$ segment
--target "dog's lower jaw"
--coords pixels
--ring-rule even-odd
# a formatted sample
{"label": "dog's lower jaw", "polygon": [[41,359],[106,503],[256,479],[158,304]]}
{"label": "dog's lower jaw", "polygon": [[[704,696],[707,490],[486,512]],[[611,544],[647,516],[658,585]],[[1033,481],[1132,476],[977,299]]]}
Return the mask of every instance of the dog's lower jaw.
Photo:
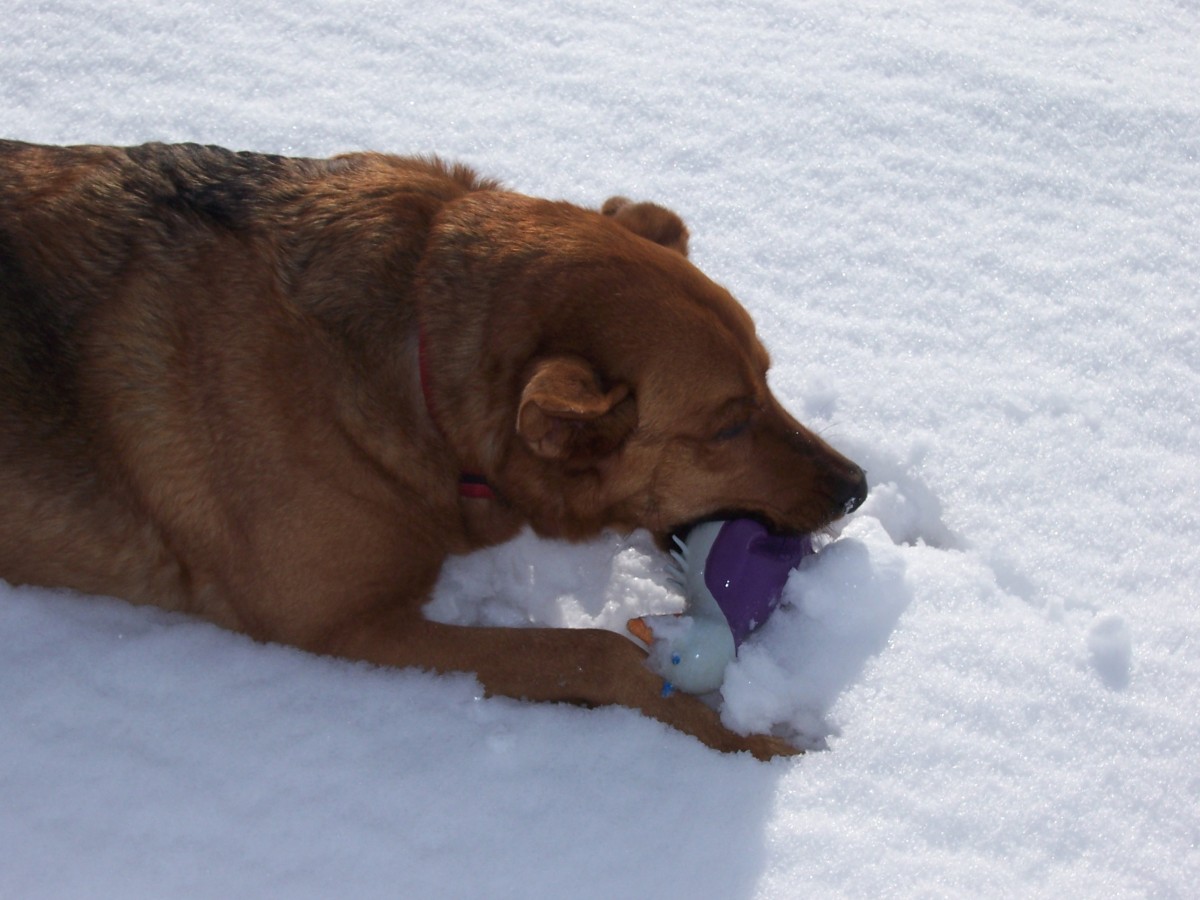
{"label": "dog's lower jaw", "polygon": [[469,546],[474,550],[506,542],[516,536],[526,523],[526,518],[498,497],[464,497],[459,498],[463,524]]}

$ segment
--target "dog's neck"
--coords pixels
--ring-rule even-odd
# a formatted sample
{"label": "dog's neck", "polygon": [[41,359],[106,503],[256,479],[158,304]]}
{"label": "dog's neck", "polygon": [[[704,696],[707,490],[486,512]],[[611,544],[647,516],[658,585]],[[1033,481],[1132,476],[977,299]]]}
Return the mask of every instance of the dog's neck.
{"label": "dog's neck", "polygon": [[[449,439],[441,425],[431,386],[428,349],[424,328],[418,326],[418,372],[422,394],[428,414],[435,427],[445,440],[449,443]],[[463,471],[459,476],[458,491],[461,497],[473,499],[495,500],[497,495],[483,474]]]}

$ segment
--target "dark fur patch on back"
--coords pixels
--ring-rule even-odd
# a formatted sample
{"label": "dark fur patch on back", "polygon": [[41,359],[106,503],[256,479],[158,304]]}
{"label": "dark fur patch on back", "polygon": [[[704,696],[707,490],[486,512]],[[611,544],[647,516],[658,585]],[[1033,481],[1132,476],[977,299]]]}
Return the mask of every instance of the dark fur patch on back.
{"label": "dark fur patch on back", "polygon": [[73,418],[77,403],[76,375],[78,360],[74,333],[78,311],[65,304],[52,302],[27,276],[7,235],[0,231],[0,389],[0,410],[10,413],[13,422],[36,423],[39,436],[44,438],[61,431]]}
{"label": "dark fur patch on back", "polygon": [[127,156],[136,166],[122,184],[123,189],[152,207],[201,218],[228,229],[239,230],[248,226],[264,190],[283,181],[286,174],[296,171],[297,161],[278,156],[226,150],[222,148],[192,144],[173,145],[147,144],[126,149]]}

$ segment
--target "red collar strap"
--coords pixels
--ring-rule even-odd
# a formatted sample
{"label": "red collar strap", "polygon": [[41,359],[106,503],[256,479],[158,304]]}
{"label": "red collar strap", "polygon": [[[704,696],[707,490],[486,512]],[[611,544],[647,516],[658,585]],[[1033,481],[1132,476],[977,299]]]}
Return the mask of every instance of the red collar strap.
{"label": "red collar strap", "polygon": [[[423,398],[430,417],[438,431],[445,438],[446,436],[440,425],[430,386],[431,381],[429,372],[427,346],[424,329],[418,325],[418,362],[419,376]],[[495,491],[482,474],[470,472],[460,473],[458,489],[459,495],[466,498],[491,500],[496,499]]]}

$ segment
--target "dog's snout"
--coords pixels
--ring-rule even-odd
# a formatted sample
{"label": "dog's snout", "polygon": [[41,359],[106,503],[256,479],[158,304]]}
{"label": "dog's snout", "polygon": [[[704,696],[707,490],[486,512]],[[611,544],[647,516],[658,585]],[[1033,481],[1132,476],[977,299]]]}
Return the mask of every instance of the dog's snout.
{"label": "dog's snout", "polygon": [[835,498],[836,505],[843,515],[847,515],[859,508],[867,498],[869,488],[865,471],[856,465],[852,465],[851,469],[840,486],[839,491]]}

